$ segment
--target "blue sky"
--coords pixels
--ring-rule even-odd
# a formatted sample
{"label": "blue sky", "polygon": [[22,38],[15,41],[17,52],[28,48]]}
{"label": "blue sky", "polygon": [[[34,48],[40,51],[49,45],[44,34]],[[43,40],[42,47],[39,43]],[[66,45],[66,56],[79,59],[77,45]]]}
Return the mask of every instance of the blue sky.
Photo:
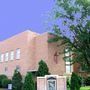
{"label": "blue sky", "polygon": [[35,32],[42,33],[46,31],[47,31],[46,28],[45,22],[47,21],[48,13],[49,12],[52,10],[54,4],[54,0],[0,0],[0,41],[4,40],[18,33],[25,31],[25,30],[30,29]]}

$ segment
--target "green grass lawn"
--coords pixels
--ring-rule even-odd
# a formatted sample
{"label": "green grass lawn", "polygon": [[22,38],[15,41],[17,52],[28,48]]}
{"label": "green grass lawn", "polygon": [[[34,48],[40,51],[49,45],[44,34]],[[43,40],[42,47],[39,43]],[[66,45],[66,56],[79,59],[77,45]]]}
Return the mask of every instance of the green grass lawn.
{"label": "green grass lawn", "polygon": [[86,86],[88,87],[81,87],[80,90],[90,90],[90,86]]}
{"label": "green grass lawn", "polygon": [[[88,87],[81,87],[80,90],[90,90],[90,86],[86,86]],[[71,90],[69,88],[66,90]]]}

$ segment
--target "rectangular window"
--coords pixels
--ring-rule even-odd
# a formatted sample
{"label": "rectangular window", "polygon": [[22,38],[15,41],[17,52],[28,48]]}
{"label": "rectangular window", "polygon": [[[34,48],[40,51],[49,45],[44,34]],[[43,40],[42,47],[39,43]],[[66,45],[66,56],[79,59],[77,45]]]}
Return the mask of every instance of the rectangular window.
{"label": "rectangular window", "polygon": [[1,60],[0,61],[3,62],[4,60],[4,54],[1,54],[0,56]]}
{"label": "rectangular window", "polygon": [[57,90],[56,81],[57,80],[48,80],[47,85],[47,90]]}
{"label": "rectangular window", "polygon": [[71,65],[71,62],[66,62],[66,73],[72,73],[73,71],[73,65]]}
{"label": "rectangular window", "polygon": [[8,70],[7,66],[6,68],[5,66],[5,72],[9,71]]}
{"label": "rectangular window", "polygon": [[16,71],[19,71],[20,73],[20,66],[18,64],[16,67]]}
{"label": "rectangular window", "polygon": [[67,49],[66,47],[65,51],[65,55],[64,53],[65,57],[64,56],[65,60],[66,70],[66,73],[71,73],[73,70],[73,66],[71,64],[72,59],[71,52],[68,47]]}
{"label": "rectangular window", "polygon": [[7,52],[5,55],[5,61],[8,61],[9,57],[9,53]]}
{"label": "rectangular window", "polygon": [[14,60],[14,51],[11,51],[10,54],[10,60]]}
{"label": "rectangular window", "polygon": [[66,61],[66,65],[70,65],[70,64],[69,60],[67,63]]}
{"label": "rectangular window", "polygon": [[20,49],[17,49],[16,52],[16,59],[20,59]]}
{"label": "rectangular window", "polygon": [[69,51],[68,53],[67,51],[65,54],[66,57],[69,57],[70,55]]}
{"label": "rectangular window", "polygon": [[71,73],[71,65],[66,65],[66,73]]}
{"label": "rectangular window", "polygon": [[2,54],[0,54],[0,62],[2,62],[1,58]]}
{"label": "rectangular window", "polygon": [[1,61],[1,53],[0,55],[0,63]]}

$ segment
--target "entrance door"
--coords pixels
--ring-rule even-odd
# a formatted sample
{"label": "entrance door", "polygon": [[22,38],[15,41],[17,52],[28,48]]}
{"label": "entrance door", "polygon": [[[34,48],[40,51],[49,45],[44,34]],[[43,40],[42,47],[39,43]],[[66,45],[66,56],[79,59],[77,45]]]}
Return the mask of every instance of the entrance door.
{"label": "entrance door", "polygon": [[48,79],[50,80],[47,80],[47,90],[56,90],[56,80],[52,79]]}

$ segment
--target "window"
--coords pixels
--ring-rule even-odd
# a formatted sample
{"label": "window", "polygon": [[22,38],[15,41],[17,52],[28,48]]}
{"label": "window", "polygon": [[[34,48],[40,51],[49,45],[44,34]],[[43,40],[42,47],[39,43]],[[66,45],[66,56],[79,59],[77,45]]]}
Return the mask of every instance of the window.
{"label": "window", "polygon": [[71,73],[72,71],[71,65],[70,64],[66,64],[66,73]]}
{"label": "window", "polygon": [[1,61],[1,53],[0,55],[0,63]]}
{"label": "window", "polygon": [[20,73],[20,66],[18,64],[16,67],[16,71],[19,71]]}
{"label": "window", "polygon": [[68,48],[66,48],[65,51],[65,57],[69,57],[70,56],[70,52]]}
{"label": "window", "polygon": [[9,71],[8,70],[7,66],[6,68],[5,66],[5,72]]}
{"label": "window", "polygon": [[65,55],[67,57],[69,57],[70,53],[68,52],[66,52]]}
{"label": "window", "polygon": [[16,52],[16,59],[20,59],[20,49],[17,49]]}
{"label": "window", "polygon": [[71,64],[72,57],[71,56],[71,52],[68,47],[67,49],[66,47],[65,52],[65,58],[64,56],[66,68],[66,73],[71,73],[73,70],[73,66]]}
{"label": "window", "polygon": [[56,85],[56,78],[50,77],[47,81],[47,90],[57,90]]}
{"label": "window", "polygon": [[9,57],[9,53],[7,52],[5,55],[5,61],[8,61]]}
{"label": "window", "polygon": [[14,60],[14,51],[11,51],[10,54],[10,60]]}
{"label": "window", "polygon": [[1,58],[0,61],[3,62],[4,60],[4,54],[1,54],[0,57]]}

